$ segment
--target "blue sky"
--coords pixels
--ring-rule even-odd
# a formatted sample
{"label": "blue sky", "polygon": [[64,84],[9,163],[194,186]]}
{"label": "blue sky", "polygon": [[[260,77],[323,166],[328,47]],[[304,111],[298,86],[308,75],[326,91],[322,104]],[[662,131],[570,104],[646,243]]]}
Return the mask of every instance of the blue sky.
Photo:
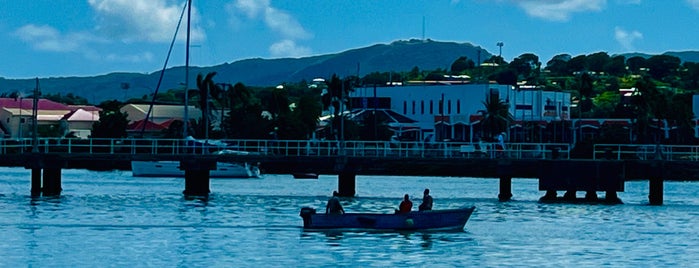
{"label": "blue sky", "polygon": [[[438,41],[468,42],[481,47],[494,54],[499,53],[498,42],[503,42],[502,53],[507,62],[524,53],[536,53],[544,64],[555,55],[565,53],[575,56],[603,51],[612,54],[631,52],[660,53],[671,51],[699,50],[699,36],[696,24],[699,19],[699,0],[193,0],[191,65],[208,66],[250,58],[298,57],[338,52],[375,44],[423,37]],[[0,77],[13,78],[88,76],[117,72],[150,73],[161,69],[185,0],[34,0],[28,1],[0,0],[3,6],[0,10]],[[168,66],[184,65],[184,35],[182,30]]]}

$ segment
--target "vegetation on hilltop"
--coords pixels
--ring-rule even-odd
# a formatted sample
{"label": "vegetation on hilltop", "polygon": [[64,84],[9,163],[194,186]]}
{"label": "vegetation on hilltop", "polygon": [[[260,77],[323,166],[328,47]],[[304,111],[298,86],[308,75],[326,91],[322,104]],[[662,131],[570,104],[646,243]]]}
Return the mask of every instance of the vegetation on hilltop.
{"label": "vegetation on hilltop", "polygon": [[[477,60],[463,55],[453,60],[448,68],[420,69],[417,65],[407,71],[371,72],[362,77],[348,76],[341,78],[336,75],[326,78],[327,84],[314,88],[305,80],[294,83],[285,83],[280,87],[250,87],[240,83],[234,85],[213,83],[221,93],[211,99],[211,110],[223,114],[224,122],[219,126],[202,127],[210,123],[198,122],[200,129],[198,136],[208,128],[211,138],[252,138],[305,139],[310,137],[322,108],[334,107],[333,111],[339,112],[339,103],[342,99],[353,87],[374,85],[384,86],[394,82],[405,82],[415,80],[443,80],[466,79],[474,83],[496,82],[501,84],[536,87],[545,90],[564,91],[572,93],[574,106],[569,113],[574,118],[627,118],[633,120],[639,143],[657,142],[648,133],[652,120],[667,120],[681,128],[668,142],[684,143],[693,142],[692,97],[699,89],[699,62],[683,62],[677,57],[665,54],[647,57],[637,56],[626,57],[622,55],[610,56],[605,52],[574,56],[567,54],[556,55],[544,65],[536,54],[525,53],[508,62],[499,56],[491,56],[479,64]],[[370,120],[366,122],[353,122],[345,126],[345,139],[367,138],[362,129],[376,121]],[[181,103],[183,99],[182,90],[172,89],[157,95],[154,101],[164,103]],[[635,89],[628,99],[620,98],[619,89]],[[333,120],[330,132],[326,138],[335,138],[337,134],[337,122]],[[140,99],[133,99],[128,102],[148,102],[152,96],[144,96]],[[199,106],[206,106],[199,99],[201,95],[190,95]]]}

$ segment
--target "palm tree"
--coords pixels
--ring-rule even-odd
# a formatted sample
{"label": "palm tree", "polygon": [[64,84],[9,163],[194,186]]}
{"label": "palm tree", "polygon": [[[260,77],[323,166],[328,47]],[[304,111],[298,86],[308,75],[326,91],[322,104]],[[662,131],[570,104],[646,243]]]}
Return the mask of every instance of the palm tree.
{"label": "palm tree", "polygon": [[213,115],[213,111],[209,107],[209,97],[212,96],[218,99],[221,94],[222,90],[213,80],[213,78],[216,74],[216,72],[210,72],[205,77],[200,74],[197,77],[197,85],[199,97],[199,105],[202,112],[202,126],[204,134],[204,137],[208,139],[208,133],[210,117]]}
{"label": "palm tree", "polygon": [[494,137],[498,134],[507,130],[509,123],[513,121],[513,117],[509,110],[510,104],[500,100],[498,94],[488,94],[488,96],[483,102],[485,109],[478,112],[482,114],[483,118],[482,122],[483,130],[489,137]]}

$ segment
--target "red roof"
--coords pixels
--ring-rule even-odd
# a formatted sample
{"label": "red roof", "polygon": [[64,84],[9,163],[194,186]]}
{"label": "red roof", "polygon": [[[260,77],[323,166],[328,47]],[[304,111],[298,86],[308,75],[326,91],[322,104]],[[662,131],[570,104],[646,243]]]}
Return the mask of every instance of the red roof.
{"label": "red roof", "polygon": [[[23,98],[19,99],[9,98],[0,98],[0,107],[11,108],[33,109],[33,98]],[[69,110],[71,111],[75,109],[63,104],[59,103],[46,99],[39,99],[37,104],[38,110]]]}
{"label": "red roof", "polygon": [[139,120],[132,123],[127,126],[127,131],[140,131],[143,129],[144,123],[145,121],[145,131],[157,131],[165,129],[167,129],[168,128],[162,125],[158,124],[157,124],[151,121]]}
{"label": "red roof", "polygon": [[183,120],[176,119],[172,118],[174,119],[169,119],[159,124],[162,126],[166,128],[169,128],[172,123],[176,121],[181,121]]}

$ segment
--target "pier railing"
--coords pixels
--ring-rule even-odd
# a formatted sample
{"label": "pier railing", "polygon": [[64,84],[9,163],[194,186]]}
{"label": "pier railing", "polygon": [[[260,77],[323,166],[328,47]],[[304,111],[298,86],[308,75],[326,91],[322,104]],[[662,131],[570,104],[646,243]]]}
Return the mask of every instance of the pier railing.
{"label": "pier railing", "polygon": [[346,141],[312,140],[202,140],[180,139],[76,139],[40,138],[35,146],[32,139],[8,140],[0,140],[0,154],[17,154],[34,152],[47,153],[88,154],[128,154],[132,155],[143,154],[155,155],[244,154],[299,156],[335,156],[340,155],[366,157],[384,157],[465,158],[503,158],[526,159],[570,159],[570,145],[562,143],[507,143],[504,148],[495,143],[435,142]]}
{"label": "pier railing", "polygon": [[626,160],[630,159],[637,160],[655,160],[678,161],[699,161],[699,146],[695,145],[672,145],[650,144],[596,144],[594,147],[593,159],[605,159]]}

